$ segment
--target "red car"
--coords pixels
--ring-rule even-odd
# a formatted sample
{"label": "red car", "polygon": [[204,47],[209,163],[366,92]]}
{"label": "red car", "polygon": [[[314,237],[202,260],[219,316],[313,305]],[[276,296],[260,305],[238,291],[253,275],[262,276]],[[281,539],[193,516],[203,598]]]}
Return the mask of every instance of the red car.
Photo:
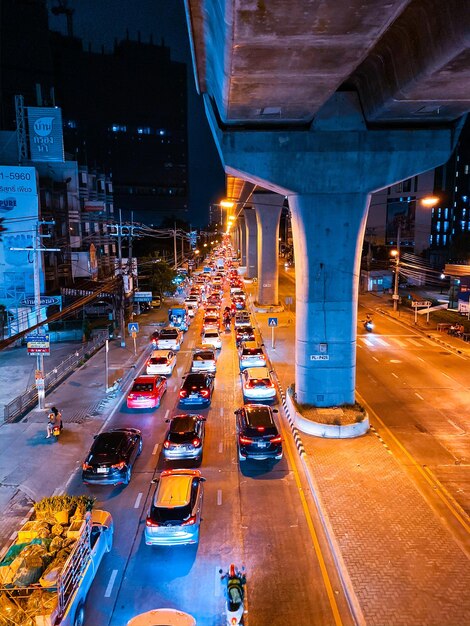
{"label": "red car", "polygon": [[132,409],[149,408],[159,408],[161,399],[167,388],[167,379],[163,376],[141,375],[134,380],[133,386],[127,398],[127,407]]}

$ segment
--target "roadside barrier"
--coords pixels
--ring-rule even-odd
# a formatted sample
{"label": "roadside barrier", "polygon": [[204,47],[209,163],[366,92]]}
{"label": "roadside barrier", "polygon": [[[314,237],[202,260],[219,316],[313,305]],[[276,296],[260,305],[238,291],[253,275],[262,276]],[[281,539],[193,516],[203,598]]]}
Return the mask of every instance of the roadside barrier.
{"label": "roadside barrier", "polygon": [[[102,347],[109,336],[108,331],[99,331],[90,341],[82,345],[78,348],[63,361],[52,370],[46,373],[44,379],[45,391],[46,395],[54,387],[60,382],[86,358],[90,356]],[[11,423],[16,421],[20,418],[38,402],[38,396],[36,386],[32,385],[22,394],[14,399],[4,406],[4,415],[3,419],[4,423]]]}

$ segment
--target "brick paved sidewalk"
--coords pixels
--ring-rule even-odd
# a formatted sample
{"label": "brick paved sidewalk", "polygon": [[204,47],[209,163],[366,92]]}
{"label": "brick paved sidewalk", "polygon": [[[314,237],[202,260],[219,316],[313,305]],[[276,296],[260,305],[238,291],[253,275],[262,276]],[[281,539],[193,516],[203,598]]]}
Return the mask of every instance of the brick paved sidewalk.
{"label": "brick paved sidewalk", "polygon": [[[470,560],[427,503],[403,468],[373,433],[351,440],[329,440],[314,438],[301,432],[300,436],[307,454],[309,467],[327,523],[332,531],[367,626],[470,626]],[[279,323],[275,331],[275,348],[271,348],[271,332],[267,324],[268,313],[256,313],[255,317],[264,337],[265,346],[284,391],[293,380],[295,317],[290,312],[275,313]]]}

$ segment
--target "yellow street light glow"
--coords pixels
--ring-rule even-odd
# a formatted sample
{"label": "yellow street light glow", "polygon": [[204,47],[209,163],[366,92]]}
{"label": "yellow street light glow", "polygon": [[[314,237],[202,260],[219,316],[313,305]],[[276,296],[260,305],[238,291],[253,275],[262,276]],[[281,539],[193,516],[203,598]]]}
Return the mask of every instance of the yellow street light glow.
{"label": "yellow street light glow", "polygon": [[420,201],[422,205],[428,207],[432,207],[436,205],[439,201],[439,197],[433,196],[429,196],[422,198]]}
{"label": "yellow street light glow", "polygon": [[223,200],[220,202],[220,206],[224,208],[233,208],[234,204],[235,203],[229,200]]}
{"label": "yellow street light glow", "polygon": [[390,253],[391,256],[396,257],[398,254],[398,250],[394,249],[395,250],[391,250]]}

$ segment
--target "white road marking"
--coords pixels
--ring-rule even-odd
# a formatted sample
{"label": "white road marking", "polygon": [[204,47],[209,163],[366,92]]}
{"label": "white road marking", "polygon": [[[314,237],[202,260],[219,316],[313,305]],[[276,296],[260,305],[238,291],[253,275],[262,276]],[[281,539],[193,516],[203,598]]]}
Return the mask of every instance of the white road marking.
{"label": "white road marking", "polygon": [[419,393],[415,392],[415,394],[419,399],[424,400],[424,399]]}
{"label": "white road marking", "polygon": [[375,339],[375,341],[380,344],[388,347],[389,345],[386,341],[381,338],[377,336],[373,338]]}
{"label": "white road marking", "polygon": [[379,359],[374,356],[371,357],[377,362],[379,362]]}
{"label": "white road marking", "polygon": [[400,346],[398,347],[402,347],[402,348],[406,346],[406,343],[402,341],[401,341],[395,337],[391,337],[389,338]]}
{"label": "white road marking", "polygon": [[372,347],[374,346],[374,341],[373,343],[370,339],[366,338],[362,338],[364,342],[367,346]]}
{"label": "white road marking", "polygon": [[418,356],[417,358],[416,356],[417,359],[423,362],[425,362],[424,359]]}
{"label": "white road marking", "polygon": [[168,418],[170,411],[168,408],[165,413],[165,415],[164,419],[166,420]]}
{"label": "white road marking", "polygon": [[415,340],[410,338],[411,339],[408,339],[409,342],[414,345],[418,347],[422,347],[422,344]]}
{"label": "white road marking", "polygon": [[141,499],[142,499],[143,493],[141,492],[139,492],[136,499],[134,506],[135,510],[136,509],[139,507]]}
{"label": "white road marking", "polygon": [[398,375],[396,375],[396,374],[392,372],[392,376],[393,376],[398,379]]}
{"label": "white road marking", "polygon": [[108,598],[111,596],[112,590],[115,580],[117,576],[118,570],[117,571],[116,569],[112,571],[110,579],[104,595],[104,597]]}
{"label": "white road marking", "polygon": [[219,442],[219,453],[222,453],[223,451],[223,442]]}
{"label": "white road marking", "polygon": [[443,375],[444,376],[452,380],[451,376],[448,375],[448,374],[441,372]]}
{"label": "white road marking", "polygon": [[159,444],[157,444],[159,443],[155,444],[154,449],[153,447],[152,455],[156,455],[158,450]]}
{"label": "white road marking", "polygon": [[361,343],[357,342],[357,347],[361,349],[363,348],[363,346],[359,344]]}
{"label": "white road marking", "polygon": [[220,567],[221,566],[217,566],[215,569],[215,596],[218,597],[220,596],[221,588],[221,575],[219,571]]}
{"label": "white road marking", "polygon": [[224,408],[222,407],[220,407],[220,417],[223,417],[224,413]]}
{"label": "white road marking", "polygon": [[222,491],[223,490],[219,489],[217,491],[217,505],[219,505],[219,507],[222,503]]}
{"label": "white road marking", "polygon": [[9,539],[12,541],[16,538],[17,532],[15,531],[10,535]]}
{"label": "white road marking", "polygon": [[465,431],[452,421],[453,420],[448,419],[447,421],[456,429],[462,434],[465,434]]}
{"label": "white road marking", "polygon": [[401,363],[401,361],[396,359],[392,359],[391,358],[390,363]]}

